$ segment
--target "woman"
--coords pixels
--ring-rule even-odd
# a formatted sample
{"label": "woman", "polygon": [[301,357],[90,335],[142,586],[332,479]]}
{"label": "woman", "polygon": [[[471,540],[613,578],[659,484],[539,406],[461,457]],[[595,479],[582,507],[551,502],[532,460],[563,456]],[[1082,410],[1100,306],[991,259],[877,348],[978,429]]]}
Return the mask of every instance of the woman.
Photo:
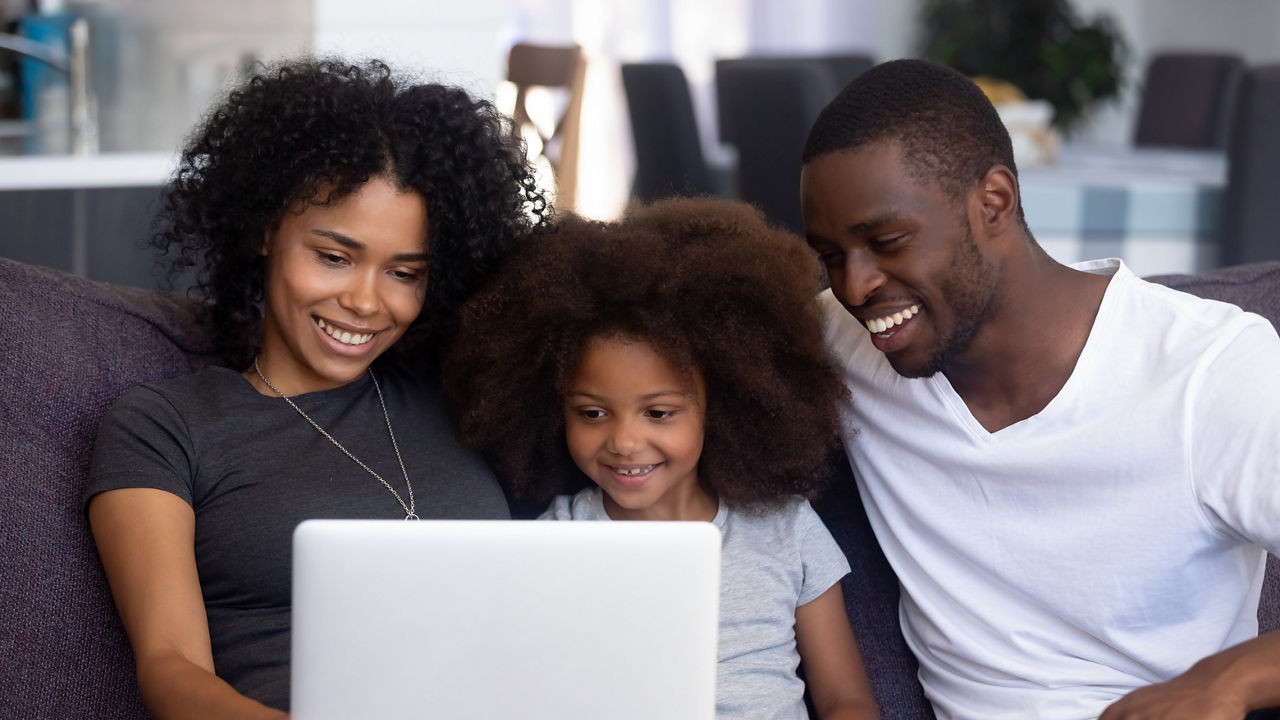
{"label": "woman", "polygon": [[164,198],[155,245],[173,259],[175,274],[202,256],[203,311],[225,365],[133,389],[115,405],[99,430],[87,499],[90,523],[135,657],[143,699],[153,717],[283,717],[288,705],[290,538],[303,518],[507,517],[506,503],[486,466],[455,443],[436,381],[420,373],[454,324],[455,310],[521,235],[544,223],[549,213],[520,146],[493,107],[451,87],[402,83],[384,65],[302,60],[281,65],[230,94],[193,134]]}

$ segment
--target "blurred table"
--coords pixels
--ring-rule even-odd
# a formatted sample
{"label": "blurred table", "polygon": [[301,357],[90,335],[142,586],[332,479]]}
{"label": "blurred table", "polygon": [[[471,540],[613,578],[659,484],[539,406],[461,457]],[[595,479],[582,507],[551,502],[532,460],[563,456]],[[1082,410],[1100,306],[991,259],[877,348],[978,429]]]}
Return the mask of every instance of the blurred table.
{"label": "blurred table", "polygon": [[1192,272],[1216,267],[1221,202],[1226,182],[1226,156],[1220,152],[1119,148],[1089,148],[1066,146],[1060,151],[1058,164],[1019,168],[1022,203],[1031,232],[1051,256],[1065,263],[1104,257],[1120,257],[1139,275]]}

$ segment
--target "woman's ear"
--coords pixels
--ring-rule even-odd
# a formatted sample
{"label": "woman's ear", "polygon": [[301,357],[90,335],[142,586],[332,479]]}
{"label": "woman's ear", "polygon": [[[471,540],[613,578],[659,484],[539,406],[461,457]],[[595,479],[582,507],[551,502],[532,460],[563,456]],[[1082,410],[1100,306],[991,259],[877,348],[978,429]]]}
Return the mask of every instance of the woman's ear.
{"label": "woman's ear", "polygon": [[1001,164],[996,164],[988,171],[981,181],[981,195],[982,217],[990,236],[1004,233],[1013,225],[1018,223],[1018,209],[1020,205],[1020,195],[1017,179],[1009,168]]}

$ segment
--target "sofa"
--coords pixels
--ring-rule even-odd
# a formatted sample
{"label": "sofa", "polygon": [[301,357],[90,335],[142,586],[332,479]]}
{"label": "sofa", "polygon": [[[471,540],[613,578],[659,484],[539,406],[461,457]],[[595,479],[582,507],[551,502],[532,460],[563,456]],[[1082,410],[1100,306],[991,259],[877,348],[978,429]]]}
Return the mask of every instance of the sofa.
{"label": "sofa", "polygon": [[[181,296],[93,282],[61,272],[0,258],[0,546],[0,718],[110,718],[129,720],[146,717],[135,684],[131,653],[109,593],[83,513],[82,495],[97,426],[109,405],[130,386],[185,373],[214,361],[208,336],[192,322],[191,301]],[[853,571],[843,584],[848,607],[884,718],[912,720],[934,717],[916,679],[916,664],[901,638],[897,613],[897,583],[871,533],[846,464],[838,462],[830,491],[815,504],[849,557]],[[1196,294],[1230,301],[1280,321],[1280,262],[1221,269],[1203,274],[1159,277],[1158,281]],[[1264,629],[1280,629],[1280,569],[1272,557],[1260,618]]]}

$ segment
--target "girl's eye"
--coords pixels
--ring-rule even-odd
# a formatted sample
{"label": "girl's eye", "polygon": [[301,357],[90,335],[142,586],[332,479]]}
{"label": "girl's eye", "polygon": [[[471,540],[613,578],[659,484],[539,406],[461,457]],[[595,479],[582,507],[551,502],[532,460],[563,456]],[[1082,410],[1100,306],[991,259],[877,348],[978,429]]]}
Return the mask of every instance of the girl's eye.
{"label": "girl's eye", "polygon": [[676,410],[664,409],[648,409],[645,414],[651,419],[658,420],[664,420],[668,419],[675,414]]}
{"label": "girl's eye", "polygon": [[579,409],[579,415],[585,419],[590,420],[598,420],[604,416],[604,412],[603,410],[592,408]]}

